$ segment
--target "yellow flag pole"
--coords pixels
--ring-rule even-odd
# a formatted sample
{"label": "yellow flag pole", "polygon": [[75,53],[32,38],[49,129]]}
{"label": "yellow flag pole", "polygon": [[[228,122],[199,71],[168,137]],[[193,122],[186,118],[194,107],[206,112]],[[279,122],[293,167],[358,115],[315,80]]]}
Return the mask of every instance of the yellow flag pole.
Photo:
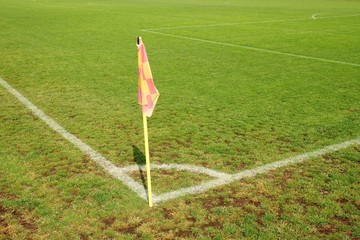
{"label": "yellow flag pole", "polygon": [[144,133],[145,149],[146,163],[147,179],[148,197],[149,207],[151,207],[153,206],[152,199],[152,192],[151,183],[150,164],[149,148],[148,137],[148,132],[147,121],[147,117],[143,112],[143,117]]}

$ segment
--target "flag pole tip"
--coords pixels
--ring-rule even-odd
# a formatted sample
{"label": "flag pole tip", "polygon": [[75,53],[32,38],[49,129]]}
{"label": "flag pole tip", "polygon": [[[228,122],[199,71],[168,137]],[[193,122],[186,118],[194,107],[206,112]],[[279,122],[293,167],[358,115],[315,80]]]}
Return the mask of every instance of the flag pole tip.
{"label": "flag pole tip", "polygon": [[142,37],[138,36],[136,38],[137,45],[139,46],[140,44],[141,38]]}

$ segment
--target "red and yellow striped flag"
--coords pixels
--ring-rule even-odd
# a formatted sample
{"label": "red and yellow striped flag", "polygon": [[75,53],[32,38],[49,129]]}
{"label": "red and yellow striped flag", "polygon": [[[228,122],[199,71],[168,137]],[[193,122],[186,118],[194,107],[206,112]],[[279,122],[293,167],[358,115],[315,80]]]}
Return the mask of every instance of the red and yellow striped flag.
{"label": "red and yellow striped flag", "polygon": [[152,75],[147,55],[145,47],[140,36],[137,38],[138,56],[138,102],[142,107],[143,112],[147,117],[151,116],[157,102],[159,95],[159,93],[154,84]]}

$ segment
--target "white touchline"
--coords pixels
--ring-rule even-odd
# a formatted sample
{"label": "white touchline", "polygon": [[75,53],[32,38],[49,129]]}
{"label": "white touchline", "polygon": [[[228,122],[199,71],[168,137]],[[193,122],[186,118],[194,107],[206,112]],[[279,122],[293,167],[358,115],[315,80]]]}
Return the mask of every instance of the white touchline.
{"label": "white touchline", "polygon": [[275,54],[289,56],[299,58],[315,60],[320,61],[333,63],[347,65],[353,66],[360,67],[360,64],[340,61],[334,60],[315,57],[290,53],[265,49],[260,48],[234,44],[215,41],[198,38],[189,37],[171,34],[153,31],[147,30],[141,30],[144,32],[167,36],[177,38],[189,40],[202,42],[214,44],[227,46],[240,48],[261,52],[263,52]]}
{"label": "white touchline", "polygon": [[[174,191],[158,195],[153,195],[153,202],[158,203],[173,199],[188,194],[195,194],[204,192],[210,189],[230,183],[248,177],[253,177],[259,174],[265,173],[288,165],[302,162],[314,157],[318,157],[322,155],[340,150],[356,144],[360,144],[360,138],[352,140],[325,147],[321,149],[306,153],[293,157],[271,163],[252,169],[243,171],[233,174],[228,174],[213,170],[204,167],[184,164],[151,164],[151,169],[162,169],[169,170],[173,169],[179,171],[188,171],[198,173],[206,174],[216,179],[194,186],[185,188]],[[104,157],[78,138],[66,130],[27,99],[4,80],[0,78],[0,84],[9,92],[13,95],[31,111],[51,128],[77,147],[85,154],[102,167],[112,176],[118,179],[143,199],[147,201],[147,192],[144,186],[136,181],[128,175],[129,172],[136,171],[140,169],[144,169],[144,166],[133,165],[121,168],[114,165]]]}

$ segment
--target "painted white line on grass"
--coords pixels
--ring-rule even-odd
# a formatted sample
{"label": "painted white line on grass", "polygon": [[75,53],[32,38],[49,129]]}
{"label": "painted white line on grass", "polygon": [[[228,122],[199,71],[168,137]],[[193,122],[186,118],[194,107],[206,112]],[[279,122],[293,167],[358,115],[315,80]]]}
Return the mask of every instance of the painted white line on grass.
{"label": "painted white line on grass", "polygon": [[183,196],[189,194],[196,194],[204,192],[216,187],[228,184],[235,181],[240,180],[244,178],[253,177],[259,174],[263,174],[275,169],[293,164],[299,163],[307,160],[340,150],[356,144],[360,144],[360,138],[352,140],[329,146],[325,147],[321,149],[296,156],[268,164],[249,170],[241,171],[241,172],[230,175],[195,186],[187,188],[183,188],[178,190],[156,196],[153,200],[156,203],[162,202]]}
{"label": "painted white line on grass", "polygon": [[142,31],[163,30],[178,29],[195,28],[199,28],[216,27],[223,26],[246,25],[254,24],[269,23],[271,23],[290,22],[295,21],[307,21],[310,19],[316,19],[318,20],[323,19],[340,18],[353,17],[360,16],[359,14],[355,15],[342,15],[325,17],[317,18],[317,16],[323,14],[328,13],[329,12],[325,12],[323,13],[318,13],[314,14],[309,18],[286,19],[270,20],[258,21],[238,22],[223,23],[213,24],[192,25],[187,25],[173,26],[156,28],[144,29],[140,30]]}
{"label": "painted white line on grass", "polygon": [[339,18],[355,17],[359,17],[360,15],[360,14],[355,14],[357,15],[342,15],[334,16],[324,17],[316,18],[316,20],[326,19]]}
{"label": "painted white line on grass", "polygon": [[311,152],[305,153],[300,155],[275,162],[267,164],[257,168],[251,170],[250,169],[248,174],[247,171],[240,172],[233,175],[232,177],[236,180],[240,179],[244,177],[253,176],[273,170],[274,170],[280,167],[286,166],[292,164],[299,163],[307,160],[313,158],[317,157],[343,149],[353,145],[360,144],[360,138],[357,138],[352,140],[333,145],[328,146]]}
{"label": "painted white line on grass", "polygon": [[185,26],[187,25],[182,26],[164,27],[148,29],[144,29],[141,31],[156,30],[162,30],[175,29],[194,28],[200,28],[213,27],[224,26],[243,25],[255,24],[264,23],[268,23],[287,22],[294,21],[309,20],[307,19],[284,19],[280,20],[274,20],[256,21],[242,22],[222,23],[215,24],[195,25],[191,25]]}
{"label": "painted white line on grass", "polygon": [[360,64],[340,61],[334,60],[315,57],[297,54],[295,54],[284,52],[265,49],[260,48],[234,44],[221,42],[198,38],[188,37],[184,36],[165,33],[147,30],[141,30],[144,32],[167,36],[177,38],[189,40],[202,42],[226,46],[239,48],[251,50],[261,52],[271,53],[273,54],[282,55],[299,58],[315,60],[320,61],[333,63],[353,66],[360,67]]}
{"label": "painted white line on grass", "polygon": [[316,17],[320,15],[328,13],[329,12],[325,12],[321,13],[317,13],[312,15],[311,18],[312,19],[318,19]]}
{"label": "painted white line on grass", "polygon": [[[216,178],[226,178],[231,176],[231,174],[228,174],[220,172],[207,168],[200,166],[191,165],[185,164],[151,164],[151,169],[173,170],[182,171],[189,171],[189,172],[205,174]],[[135,171],[139,170],[139,168],[144,171],[146,166],[144,165],[139,165],[141,166],[135,165],[125,167],[121,168],[122,171],[129,172]]]}
{"label": "painted white line on grass", "polygon": [[[194,186],[186,188],[182,188],[178,190],[158,195],[153,195],[153,202],[158,203],[180,197],[187,194],[194,194],[201,193],[213,188],[227,184],[248,177],[253,177],[259,174],[265,173],[272,170],[289,165],[305,161],[311,158],[318,157],[322,155],[346,148],[355,144],[360,144],[360,138],[333,145],[325,147],[321,149],[294,157],[271,163],[249,170],[242,171],[234,174],[228,174],[209,169],[204,167],[184,164],[152,164],[151,167],[157,169],[184,171],[206,174],[217,179]],[[134,165],[120,168],[114,165],[99,153],[75,136],[67,131],[54,120],[48,116],[41,110],[33,104],[20,93],[8,84],[7,82],[0,78],[0,84],[9,92],[13,95],[31,111],[51,128],[77,147],[99,165],[112,176],[118,179],[143,199],[147,201],[147,192],[144,186],[136,181],[127,174],[130,172],[134,171],[145,168],[143,166]]]}
{"label": "painted white line on grass", "polygon": [[136,182],[123,171],[121,169],[114,165],[99,153],[93,149],[88,145],[72,134],[67,131],[54,120],[48,116],[40,109],[33,104],[26,98],[20,93],[12,87],[4,80],[0,77],[0,84],[9,92],[13,95],[31,111],[35,115],[43,121],[52,129],[58,133],[81,150],[85,154],[98,164],[106,171],[111,175],[121,181],[142,198],[146,200],[147,198],[146,192],[142,185]]}
{"label": "painted white line on grass", "polygon": [[321,17],[320,18],[316,16],[322,15],[327,13],[331,13],[329,12],[325,12],[323,13],[318,13],[311,16],[311,19],[319,20],[324,19],[342,18],[352,17],[356,17],[360,16],[360,14],[350,15],[339,15],[335,16]]}

